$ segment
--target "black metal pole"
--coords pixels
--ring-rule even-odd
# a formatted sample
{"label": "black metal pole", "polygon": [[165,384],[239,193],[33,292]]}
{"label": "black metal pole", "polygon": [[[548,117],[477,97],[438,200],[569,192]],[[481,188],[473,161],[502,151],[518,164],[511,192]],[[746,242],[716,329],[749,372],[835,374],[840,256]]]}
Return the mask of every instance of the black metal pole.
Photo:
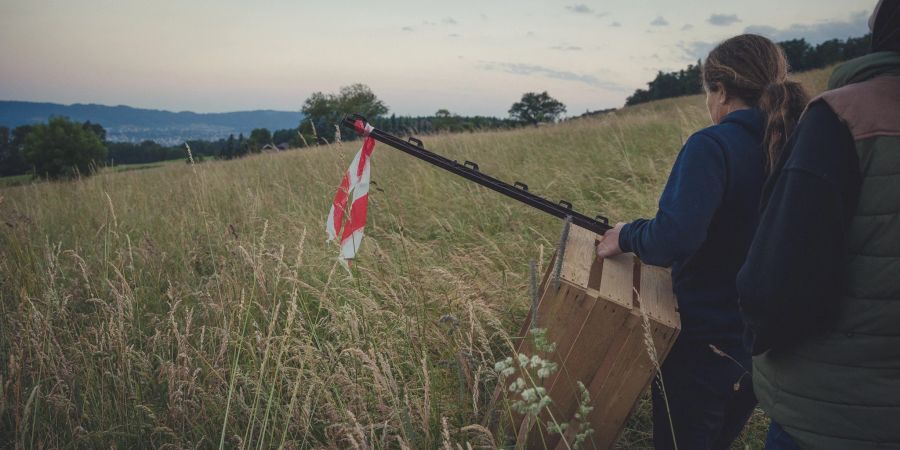
{"label": "black metal pole", "polygon": [[[481,172],[477,164],[468,160],[461,164],[457,161],[449,159],[425,149],[421,140],[411,137],[406,141],[389,133],[373,128],[369,134],[372,138],[389,146],[488,188],[559,218],[571,217],[572,223],[602,235],[611,228],[607,218],[599,215],[593,219],[574,210],[571,203],[565,201],[553,202],[530,192],[527,185],[518,181],[511,185]],[[349,115],[342,120],[341,125],[358,132],[357,121],[362,121],[363,126],[368,123],[364,117],[357,115]]]}

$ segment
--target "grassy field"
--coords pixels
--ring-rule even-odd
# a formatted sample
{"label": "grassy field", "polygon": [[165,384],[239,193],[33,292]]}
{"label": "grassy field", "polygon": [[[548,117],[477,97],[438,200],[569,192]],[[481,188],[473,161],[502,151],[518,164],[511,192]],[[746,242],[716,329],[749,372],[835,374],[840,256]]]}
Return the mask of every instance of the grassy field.
{"label": "grassy field", "polygon": [[[494,364],[511,353],[508,339],[528,311],[529,261],[536,260],[541,271],[555,248],[561,222],[381,145],[375,148],[368,234],[351,276],[336,262],[337,246],[325,243],[324,222],[335,189],[359,142],[192,166],[181,163],[140,171],[110,171],[74,182],[37,183],[0,189],[0,445],[33,448],[155,447],[190,448],[494,448],[509,444],[508,438],[483,429],[487,403],[497,381]],[[607,116],[532,129],[428,137],[426,146],[453,159],[477,161],[484,172],[528,183],[535,193],[572,202],[578,210],[624,220],[651,215],[674,158],[686,137],[708,123],[702,96],[668,100],[623,110]],[[650,448],[649,406],[643,402],[620,440],[620,448]],[[767,421],[759,411],[736,447],[760,448]],[[803,75],[812,92],[823,88],[824,71]]]}
{"label": "grassy field", "polygon": [[[180,162],[183,163],[182,159],[177,161],[165,161],[153,163],[129,164],[124,164],[108,167],[101,168],[101,173],[116,172],[124,172],[138,170],[143,170],[161,167],[166,164],[171,164]],[[34,179],[31,174],[25,174],[23,175],[17,175],[0,177],[0,188],[25,185],[41,181],[38,179]]]}

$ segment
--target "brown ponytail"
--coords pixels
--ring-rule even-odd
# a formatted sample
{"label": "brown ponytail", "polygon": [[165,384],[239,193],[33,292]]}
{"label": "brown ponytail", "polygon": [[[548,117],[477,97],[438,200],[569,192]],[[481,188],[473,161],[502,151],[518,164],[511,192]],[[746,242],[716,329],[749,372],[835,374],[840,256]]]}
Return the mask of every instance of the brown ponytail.
{"label": "brown ponytail", "polygon": [[785,143],[793,131],[808,101],[808,97],[800,83],[793,81],[786,81],[781,83],[772,84],[766,87],[759,101],[759,107],[766,115],[766,122],[764,142],[766,149],[766,160],[769,173],[773,171],[779,160]]}
{"label": "brown ponytail", "polygon": [[727,95],[739,98],[749,105],[757,107],[766,115],[764,142],[767,169],[770,173],[778,163],[784,144],[793,131],[808,100],[807,94],[799,83],[787,80],[788,64],[782,49],[767,38],[752,34],[744,34],[729,39],[721,43],[712,50],[702,68],[704,86],[713,92],[724,87]]}

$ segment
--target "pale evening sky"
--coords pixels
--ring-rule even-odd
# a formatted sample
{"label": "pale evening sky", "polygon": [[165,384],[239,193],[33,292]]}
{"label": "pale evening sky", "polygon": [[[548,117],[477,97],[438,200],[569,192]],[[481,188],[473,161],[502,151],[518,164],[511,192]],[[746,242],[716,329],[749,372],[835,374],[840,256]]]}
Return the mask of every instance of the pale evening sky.
{"label": "pale evening sky", "polygon": [[514,2],[464,0],[435,2],[420,0],[343,1],[227,0],[0,0],[0,100],[96,103],[181,111],[216,112],[256,109],[298,110],[307,96],[314,91],[334,92],[341,86],[357,82],[366,83],[397,114],[427,115],[443,107],[458,114],[507,116],[506,109],[526,91],[547,91],[567,105],[569,114],[622,105],[626,96],[649,81],[658,70],[677,70],[700,57],[717,41],[749,30],[780,40],[802,36],[815,43],[828,39],[863,35],[875,0],[741,0],[656,1],[522,0]]}

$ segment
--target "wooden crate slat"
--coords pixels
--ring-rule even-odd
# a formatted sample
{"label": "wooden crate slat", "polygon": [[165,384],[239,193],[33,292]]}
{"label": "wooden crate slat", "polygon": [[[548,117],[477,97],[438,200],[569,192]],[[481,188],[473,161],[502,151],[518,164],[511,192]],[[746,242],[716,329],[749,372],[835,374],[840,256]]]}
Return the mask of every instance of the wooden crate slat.
{"label": "wooden crate slat", "polygon": [[594,268],[596,260],[595,245],[599,235],[578,226],[570,226],[560,273],[562,278],[577,286],[593,288],[598,281],[591,278],[599,275],[599,269]]}
{"label": "wooden crate slat", "polygon": [[650,317],[670,327],[677,327],[681,323],[677,311],[677,306],[673,292],[671,276],[668,270],[658,267],[642,264],[639,290],[642,300],[645,304],[646,310]]}
{"label": "wooden crate slat", "polygon": [[[546,385],[549,395],[554,401],[551,405],[554,416],[558,418],[571,418],[576,412],[580,397],[576,382],[581,381],[587,388],[599,371],[609,352],[616,350],[615,342],[622,326],[624,326],[631,316],[631,309],[615,302],[589,297],[596,303],[586,319],[574,344],[550,383]],[[552,448],[559,439],[557,434],[547,440],[548,448]]]}
{"label": "wooden crate slat", "polygon": [[[560,364],[563,359],[563,355],[569,354],[582,326],[583,321],[587,319],[592,308],[597,304],[596,300],[588,297],[584,291],[572,285],[567,281],[561,281],[557,295],[552,295],[553,288],[552,281],[545,292],[551,295],[545,295],[538,310],[536,326],[547,329],[547,339],[556,344],[556,348],[552,355],[541,354],[540,356]],[[518,351],[532,357],[536,352],[530,340],[525,340]],[[540,433],[540,429],[536,427],[530,434]],[[516,423],[521,429],[522,418],[519,418]],[[546,380],[542,384],[546,389],[547,385]],[[538,426],[543,424],[539,421]],[[561,400],[564,405],[565,400]]]}
{"label": "wooden crate slat", "polygon": [[634,278],[634,254],[623,254],[604,260],[600,283],[598,289],[600,298],[615,302],[625,306],[630,306],[633,304]]}

